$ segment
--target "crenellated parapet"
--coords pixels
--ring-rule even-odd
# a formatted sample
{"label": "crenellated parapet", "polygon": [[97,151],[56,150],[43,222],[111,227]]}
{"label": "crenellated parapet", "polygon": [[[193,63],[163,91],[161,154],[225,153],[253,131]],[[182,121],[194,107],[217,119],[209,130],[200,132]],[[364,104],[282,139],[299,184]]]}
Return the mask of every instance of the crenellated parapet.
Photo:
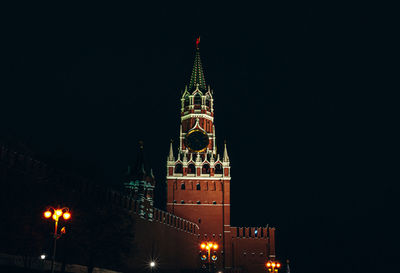
{"label": "crenellated parapet", "polygon": [[233,238],[246,239],[250,238],[251,239],[262,239],[267,240],[270,236],[272,227],[231,227],[231,233]]}
{"label": "crenellated parapet", "polygon": [[234,251],[233,264],[248,264],[252,262],[259,262],[261,263],[267,259],[275,259],[275,227],[231,227],[232,243],[233,249]]}

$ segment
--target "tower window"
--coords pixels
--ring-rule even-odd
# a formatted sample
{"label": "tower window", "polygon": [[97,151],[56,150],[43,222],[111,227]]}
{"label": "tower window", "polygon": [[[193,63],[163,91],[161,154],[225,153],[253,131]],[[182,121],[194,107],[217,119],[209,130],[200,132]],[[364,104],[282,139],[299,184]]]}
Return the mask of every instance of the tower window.
{"label": "tower window", "polygon": [[201,187],[199,183],[197,184],[196,185],[196,190],[201,190]]}
{"label": "tower window", "polygon": [[201,202],[199,201],[195,202],[198,204],[201,204]]}
{"label": "tower window", "polygon": [[185,203],[184,200],[181,200],[181,204],[184,204]]}
{"label": "tower window", "polygon": [[210,107],[210,100],[208,96],[207,95],[206,102],[206,106]]}
{"label": "tower window", "polygon": [[182,164],[178,163],[177,165],[176,163],[175,169],[175,173],[180,173],[181,174],[183,169]]}
{"label": "tower window", "polygon": [[181,190],[185,190],[185,183],[182,183],[181,186]]}
{"label": "tower window", "polygon": [[198,93],[197,93],[194,98],[194,104],[199,105],[201,105],[202,99],[200,94]]}
{"label": "tower window", "polygon": [[212,202],[214,205],[218,203],[215,201]]}
{"label": "tower window", "polygon": [[189,164],[188,167],[188,174],[195,174],[195,168],[194,164]]}
{"label": "tower window", "polygon": [[222,174],[223,173],[223,169],[221,165],[221,163],[220,165],[219,163],[215,165],[215,174]]}
{"label": "tower window", "polygon": [[210,172],[210,168],[209,164],[204,164],[202,168],[202,173],[205,174],[209,174]]}
{"label": "tower window", "polygon": [[184,105],[185,107],[189,105],[189,96],[186,96],[184,100]]}

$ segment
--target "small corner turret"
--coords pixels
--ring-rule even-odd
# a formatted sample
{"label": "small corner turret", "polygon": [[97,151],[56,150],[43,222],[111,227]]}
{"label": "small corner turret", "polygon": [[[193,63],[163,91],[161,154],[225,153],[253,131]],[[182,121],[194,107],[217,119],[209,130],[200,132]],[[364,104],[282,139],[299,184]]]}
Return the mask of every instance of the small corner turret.
{"label": "small corner turret", "polygon": [[144,154],[144,146],[142,141],[140,141],[139,144],[137,159],[135,163],[135,167],[132,169],[129,165],[126,179],[124,183],[124,187],[125,195],[134,200],[140,203],[140,208],[139,213],[142,217],[146,216],[150,219],[152,218],[154,198],[155,181],[152,169],[148,169],[145,163]]}

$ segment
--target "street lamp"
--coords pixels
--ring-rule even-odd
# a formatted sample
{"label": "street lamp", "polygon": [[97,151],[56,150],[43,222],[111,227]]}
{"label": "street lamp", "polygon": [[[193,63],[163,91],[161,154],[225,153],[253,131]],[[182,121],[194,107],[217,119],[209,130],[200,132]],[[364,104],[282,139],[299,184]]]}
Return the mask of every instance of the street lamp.
{"label": "street lamp", "polygon": [[281,264],[277,261],[272,261],[270,260],[266,262],[266,266],[269,272],[273,273],[277,273],[278,271],[279,268],[280,270]]}
{"label": "street lamp", "polygon": [[[212,250],[216,251],[219,247],[219,245],[217,243],[213,242],[203,242],[200,244],[200,248],[203,250],[206,250],[208,253],[208,260],[209,270],[211,273],[211,259],[214,263],[217,259],[217,256],[215,255],[214,254],[211,258],[211,250]],[[205,260],[206,257],[203,257],[206,255],[202,255],[201,259],[204,260]]]}
{"label": "street lamp", "polygon": [[65,207],[60,209],[61,208],[56,209],[52,207],[48,207],[44,213],[43,214],[45,218],[49,218],[51,217],[55,222],[55,226],[53,238],[54,238],[53,252],[52,259],[51,268],[51,272],[54,273],[54,266],[56,250],[56,241],[63,235],[61,234],[65,234],[65,227],[62,228],[60,232],[62,233],[58,234],[58,222],[60,217],[63,217],[65,221],[71,218],[71,213],[69,212],[69,208]]}

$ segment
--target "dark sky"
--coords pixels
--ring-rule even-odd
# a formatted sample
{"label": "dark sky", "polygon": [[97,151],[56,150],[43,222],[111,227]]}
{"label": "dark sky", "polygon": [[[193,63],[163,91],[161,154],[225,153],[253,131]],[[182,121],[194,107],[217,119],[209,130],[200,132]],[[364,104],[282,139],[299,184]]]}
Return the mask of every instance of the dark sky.
{"label": "dark sky", "polygon": [[380,136],[374,125],[384,127],[375,113],[380,97],[370,90],[374,84],[369,69],[376,60],[369,34],[377,30],[364,7],[317,6],[304,4],[257,6],[244,3],[240,5],[208,5],[200,2],[195,5],[187,3],[182,6],[169,3],[162,6],[156,4],[124,6],[30,6],[7,9],[2,40],[1,64],[2,68],[0,102],[1,138],[27,144],[39,157],[72,169],[76,168],[106,184],[118,186],[126,166],[135,161],[138,141],[144,140],[147,159],[160,183],[164,181],[166,159],[171,138],[176,140],[179,132],[179,107],[181,90],[188,84],[193,63],[195,37],[201,34],[201,53],[206,81],[215,91],[215,123],[218,143],[227,142],[232,168],[232,226],[259,226],[269,224],[277,227],[277,249],[279,257],[292,259],[292,272],[396,272],[395,261],[400,258],[391,234],[395,230],[393,217],[399,191],[391,178],[384,178],[377,159],[382,147],[376,145]]}

